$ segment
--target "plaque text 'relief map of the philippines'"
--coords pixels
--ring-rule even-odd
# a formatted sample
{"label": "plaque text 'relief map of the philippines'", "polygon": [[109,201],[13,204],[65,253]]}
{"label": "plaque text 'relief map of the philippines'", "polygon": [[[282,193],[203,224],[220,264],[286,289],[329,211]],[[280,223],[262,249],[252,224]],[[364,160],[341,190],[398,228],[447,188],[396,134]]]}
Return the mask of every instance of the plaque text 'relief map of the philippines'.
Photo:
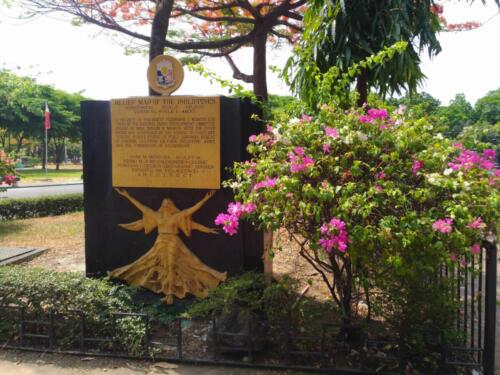
{"label": "plaque text 'relief map of the philippines'", "polygon": [[145,97],[111,100],[112,160],[112,174],[113,186],[122,187],[220,189],[220,97],[198,97],[180,96],[178,97]]}

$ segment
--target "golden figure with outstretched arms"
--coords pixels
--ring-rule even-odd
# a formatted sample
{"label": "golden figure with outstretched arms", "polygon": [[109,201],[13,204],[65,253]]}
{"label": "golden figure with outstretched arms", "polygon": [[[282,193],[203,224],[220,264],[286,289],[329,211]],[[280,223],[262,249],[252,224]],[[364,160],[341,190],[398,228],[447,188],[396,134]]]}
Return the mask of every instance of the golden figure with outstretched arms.
{"label": "golden figure with outstretched arms", "polygon": [[144,287],[157,293],[162,293],[166,295],[164,301],[170,305],[173,301],[173,297],[184,298],[188,293],[198,297],[206,297],[209,290],[215,288],[218,284],[226,279],[226,273],[219,272],[207,266],[194,254],[187,247],[178,236],[179,229],[189,238],[193,229],[209,234],[218,234],[217,230],[205,226],[194,221],[191,216],[203,206],[213,195],[214,191],[208,192],[203,199],[190,208],[179,210],[170,198],[163,199],[160,209],[155,211],[139,202],[124,189],[114,189],[121,195],[129,200],[143,215],[143,219],[127,224],[118,224],[124,229],[134,231],[143,231],[147,234],[156,228],[158,229],[158,235],[153,246],[148,252],[132,263],[109,272],[110,277],[122,279],[130,284]]}

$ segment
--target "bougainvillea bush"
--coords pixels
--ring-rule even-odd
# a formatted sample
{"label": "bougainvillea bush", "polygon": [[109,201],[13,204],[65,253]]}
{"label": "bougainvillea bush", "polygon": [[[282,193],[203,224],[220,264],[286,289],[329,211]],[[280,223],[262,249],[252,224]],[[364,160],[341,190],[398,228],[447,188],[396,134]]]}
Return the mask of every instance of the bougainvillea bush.
{"label": "bougainvillea bush", "polygon": [[249,220],[262,229],[284,228],[300,246],[299,255],[305,258],[321,275],[344,318],[352,318],[353,304],[361,299],[372,307],[381,306],[384,313],[408,319],[414,317],[422,320],[439,317],[446,321],[446,313],[454,310],[448,287],[452,286],[450,280],[436,278],[438,268],[445,264],[451,267],[468,267],[471,257],[479,251],[479,243],[487,236],[496,234],[495,224],[499,215],[498,187],[500,182],[499,173],[494,164],[495,152],[490,149],[472,151],[450,141],[435,132],[428,120],[407,118],[402,107],[392,113],[376,108],[344,111],[324,104],[315,116],[305,115],[268,125],[266,132],[250,138],[251,160],[234,165],[234,178],[225,184],[235,191],[235,201],[215,220],[229,236],[237,232],[240,220]]}
{"label": "bougainvillea bush", "polygon": [[16,177],[14,173],[14,170],[12,161],[3,150],[0,149],[0,191],[3,191],[5,186],[14,184],[16,181]]}

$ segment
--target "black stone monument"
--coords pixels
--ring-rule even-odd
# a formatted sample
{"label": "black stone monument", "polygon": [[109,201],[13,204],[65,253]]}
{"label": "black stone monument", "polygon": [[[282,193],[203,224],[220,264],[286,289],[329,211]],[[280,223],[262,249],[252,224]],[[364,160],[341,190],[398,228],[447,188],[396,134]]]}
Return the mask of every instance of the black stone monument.
{"label": "black stone monument", "polygon": [[[99,277],[116,268],[133,262],[150,249],[157,235],[156,229],[147,236],[142,232],[133,232],[120,228],[118,224],[131,222],[139,219],[143,216],[132,204],[116,193],[112,185],[111,117],[109,101],[82,101],[81,109],[83,144],[84,204],[86,272],[87,276]],[[238,234],[231,237],[222,232],[216,235],[194,231],[189,239],[180,233],[183,242],[207,265],[230,276],[249,270],[262,271],[263,237],[261,232],[257,232],[248,224],[241,222]],[[235,161],[241,161],[248,158],[246,147],[250,135],[260,133],[261,124],[251,119],[252,113],[260,114],[260,109],[249,101],[232,98],[221,97],[220,106],[221,177],[223,181],[230,177],[229,169]],[[191,206],[200,200],[206,193],[207,189],[127,188],[130,194],[146,205],[154,210],[158,209],[163,198],[171,198],[180,210]],[[194,214],[193,219],[206,226],[215,227],[214,220],[218,213],[226,211],[228,203],[233,200],[232,191],[221,188],[204,206],[200,211]]]}

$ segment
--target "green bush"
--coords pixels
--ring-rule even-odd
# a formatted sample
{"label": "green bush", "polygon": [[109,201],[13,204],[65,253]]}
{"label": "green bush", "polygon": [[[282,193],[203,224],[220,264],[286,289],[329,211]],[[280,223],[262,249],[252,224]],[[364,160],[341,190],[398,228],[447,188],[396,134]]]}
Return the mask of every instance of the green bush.
{"label": "green bush", "polygon": [[0,201],[0,220],[4,220],[23,219],[50,216],[55,216],[83,210],[83,194],[66,194],[68,195],[48,196],[35,198],[9,199]]}
{"label": "green bush", "polygon": [[[57,272],[41,269],[16,266],[1,266],[0,271],[0,311],[8,306],[24,307],[26,315],[45,319],[52,311],[58,315],[55,321],[56,327],[57,345],[63,349],[71,346],[78,342],[79,326],[75,315],[77,310],[83,312],[86,320],[86,334],[102,337],[113,335],[113,312],[138,313],[142,311],[142,306],[133,303],[133,299],[136,289],[132,287],[114,284],[107,279],[95,279],[87,278],[80,274],[68,272]],[[145,322],[138,317],[133,316],[115,317],[115,338],[124,351],[132,355],[142,354],[145,331]],[[17,314],[9,314],[3,310],[0,325],[0,342],[7,342],[18,330]]]}
{"label": "green bush", "polygon": [[267,282],[265,275],[250,272],[229,279],[210,292],[207,298],[198,300],[192,303],[183,315],[187,318],[210,318],[229,313],[235,308],[250,311],[259,315],[267,322],[269,328],[279,330],[285,325],[293,326],[312,329],[318,329],[321,324],[329,321],[333,322],[339,315],[334,313],[334,306],[330,303],[322,303],[313,299],[300,297],[297,293],[298,285],[297,281],[287,276],[279,281]]}

